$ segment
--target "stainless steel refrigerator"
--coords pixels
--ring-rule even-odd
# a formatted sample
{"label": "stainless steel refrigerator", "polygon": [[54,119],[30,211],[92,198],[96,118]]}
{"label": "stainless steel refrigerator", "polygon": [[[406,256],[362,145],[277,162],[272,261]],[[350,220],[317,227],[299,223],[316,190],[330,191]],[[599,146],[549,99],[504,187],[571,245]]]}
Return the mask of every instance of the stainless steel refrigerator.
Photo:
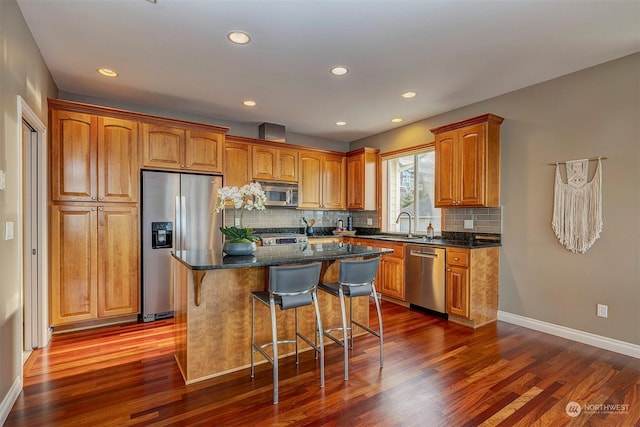
{"label": "stainless steel refrigerator", "polygon": [[222,226],[222,213],[218,214],[214,212],[218,189],[222,186],[222,177],[218,176],[152,171],[142,171],[142,317],[145,322],[173,316],[173,293],[171,277],[171,251],[204,249],[219,250],[223,242],[222,235],[218,228]]}

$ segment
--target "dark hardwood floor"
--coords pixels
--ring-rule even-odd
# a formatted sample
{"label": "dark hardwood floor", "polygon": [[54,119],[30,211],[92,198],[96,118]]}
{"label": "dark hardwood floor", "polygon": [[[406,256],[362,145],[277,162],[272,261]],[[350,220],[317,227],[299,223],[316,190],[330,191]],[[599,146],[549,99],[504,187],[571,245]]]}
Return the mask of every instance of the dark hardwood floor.
{"label": "dark hardwood floor", "polygon": [[[258,367],[255,379],[251,380],[248,369],[191,385],[185,386],[173,356],[173,324],[170,320],[110,327],[55,336],[48,347],[34,352],[25,366],[24,389],[9,416],[6,426],[137,426],[286,425],[344,426],[349,425],[410,426],[531,426],[535,425],[556,426],[640,426],[640,360],[501,322],[474,331],[385,301],[382,306],[385,331],[385,367],[379,369],[377,340],[370,336],[358,337],[350,361],[350,380],[342,380],[341,348],[329,345],[326,352],[326,387],[319,389],[319,370],[311,352],[303,353],[299,367],[290,357],[282,361],[280,375],[280,404],[272,405],[271,367],[267,363]],[[571,401],[580,404],[581,412],[568,416],[566,408]]]}

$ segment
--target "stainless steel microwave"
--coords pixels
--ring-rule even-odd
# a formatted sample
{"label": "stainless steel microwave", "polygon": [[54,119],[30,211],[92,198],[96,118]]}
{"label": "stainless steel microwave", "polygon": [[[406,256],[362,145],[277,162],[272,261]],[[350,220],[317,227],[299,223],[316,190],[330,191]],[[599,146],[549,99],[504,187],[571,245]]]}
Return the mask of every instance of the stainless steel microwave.
{"label": "stainless steel microwave", "polygon": [[298,204],[298,184],[288,183],[266,182],[259,182],[266,195],[266,200],[265,205],[275,207],[275,206],[296,208]]}

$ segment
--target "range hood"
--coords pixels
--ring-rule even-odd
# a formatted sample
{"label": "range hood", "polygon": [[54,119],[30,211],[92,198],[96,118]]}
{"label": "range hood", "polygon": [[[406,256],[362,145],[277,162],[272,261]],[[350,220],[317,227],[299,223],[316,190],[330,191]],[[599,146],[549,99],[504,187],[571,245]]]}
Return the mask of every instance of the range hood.
{"label": "range hood", "polygon": [[286,142],[285,126],[271,123],[264,122],[259,127],[259,138],[265,140],[277,142]]}

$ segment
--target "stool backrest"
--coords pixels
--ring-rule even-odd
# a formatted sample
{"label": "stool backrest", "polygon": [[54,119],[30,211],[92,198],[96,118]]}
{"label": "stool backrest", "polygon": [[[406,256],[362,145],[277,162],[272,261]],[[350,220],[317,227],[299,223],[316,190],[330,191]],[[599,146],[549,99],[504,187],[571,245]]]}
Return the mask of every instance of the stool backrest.
{"label": "stool backrest", "polygon": [[321,268],[321,263],[311,263],[311,264],[288,266],[273,266],[269,268],[269,291],[279,297],[281,308],[285,309],[307,305],[312,303],[311,293],[318,285]]}
{"label": "stool backrest", "polygon": [[350,285],[350,294],[353,296],[367,295],[371,293],[371,285],[375,279],[379,267],[380,257],[361,260],[342,260],[340,266],[339,281],[341,284]]}

